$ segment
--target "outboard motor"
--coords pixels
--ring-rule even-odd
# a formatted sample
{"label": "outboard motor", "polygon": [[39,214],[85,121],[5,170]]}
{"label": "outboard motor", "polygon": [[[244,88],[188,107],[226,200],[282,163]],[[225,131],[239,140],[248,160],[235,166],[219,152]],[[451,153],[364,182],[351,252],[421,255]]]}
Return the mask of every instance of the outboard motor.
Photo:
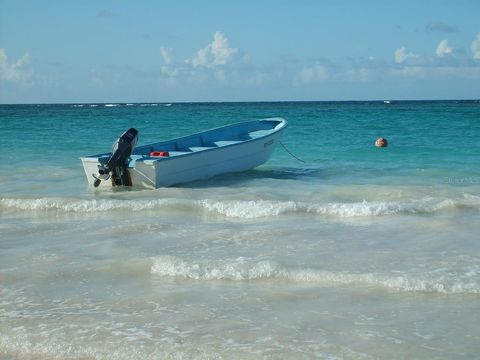
{"label": "outboard motor", "polygon": [[99,186],[102,180],[107,180],[112,176],[112,186],[131,186],[131,179],[127,169],[129,158],[135,148],[138,138],[138,130],[131,128],[121,135],[121,137],[113,144],[112,151],[112,155],[105,164],[98,165],[99,170],[98,175],[92,174],[95,178],[94,184],[95,188]]}

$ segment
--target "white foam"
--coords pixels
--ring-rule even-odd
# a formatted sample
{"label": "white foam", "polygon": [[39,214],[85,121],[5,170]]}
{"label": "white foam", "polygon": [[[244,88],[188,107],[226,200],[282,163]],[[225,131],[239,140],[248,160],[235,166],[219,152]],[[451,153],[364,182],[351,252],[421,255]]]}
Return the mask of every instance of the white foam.
{"label": "white foam", "polygon": [[277,216],[283,213],[298,211],[298,205],[293,201],[286,201],[286,202],[262,200],[242,201],[219,201],[204,199],[206,200],[199,200],[196,204],[205,209],[229,217],[249,219],[273,216]]}
{"label": "white foam", "polygon": [[224,201],[204,200],[198,201],[199,205],[207,210],[216,212],[229,217],[248,219],[275,216],[288,213],[308,213],[327,216],[348,217],[360,217],[402,214],[431,213],[448,208],[454,208],[458,206],[480,206],[480,201],[476,200],[455,200],[451,199],[437,200],[426,198],[425,199],[416,201],[396,202],[371,202],[365,201],[361,202],[339,203],[312,203],[289,201],[253,200],[251,201]]}
{"label": "white foam", "polygon": [[457,207],[480,207],[480,198],[473,197],[454,200],[449,198],[444,200],[427,198],[421,200],[401,202],[367,202],[369,201],[346,203],[313,203],[290,201],[254,200],[249,201],[241,200],[214,200],[208,199],[198,200],[167,198],[169,199],[135,200],[94,199],[55,198],[44,197],[31,199],[19,198],[0,198],[0,209],[8,210],[82,212],[88,213],[121,210],[139,211],[146,210],[157,210],[174,208],[189,211],[205,211],[232,218],[251,219],[270,217],[293,213],[300,214],[304,213],[324,216],[341,217],[347,218],[356,217],[381,216],[399,214],[433,213],[446,209],[453,209]]}
{"label": "white foam", "polygon": [[336,272],[313,269],[296,269],[282,267],[278,264],[268,260],[256,261],[243,258],[220,260],[189,261],[173,256],[160,256],[152,259],[151,273],[158,276],[178,277],[196,280],[216,280],[249,281],[262,279],[281,280],[299,283],[313,283],[320,286],[336,287],[341,286],[370,286],[390,289],[398,291],[455,294],[480,294],[480,284],[477,276],[472,277],[467,273],[452,277],[438,275],[433,272],[424,275],[402,274],[384,274]]}
{"label": "white foam", "polygon": [[95,212],[101,212],[119,210],[139,211],[160,208],[167,206],[181,205],[183,202],[182,200],[168,199],[144,200],[126,200],[96,199],[88,200],[80,199],[58,198],[19,199],[14,199],[4,198],[0,200],[0,208],[30,211],[52,211],[75,212],[82,212],[86,213]]}
{"label": "white foam", "polygon": [[419,275],[399,275],[365,274],[339,273],[324,271],[298,270],[296,271],[286,271],[284,275],[287,279],[297,282],[307,282],[322,283],[339,286],[358,285],[364,285],[387,288],[398,291],[435,293],[454,294],[480,294],[480,284],[474,280],[458,279],[453,279],[440,276],[434,277],[428,274],[424,278]]}
{"label": "white foam", "polygon": [[104,104],[105,107],[114,107],[118,106],[118,104]]}
{"label": "white foam", "polygon": [[178,276],[191,279],[200,280],[223,280],[221,279],[241,281],[242,280],[251,280],[265,278],[270,278],[274,276],[277,270],[277,266],[275,263],[268,261],[252,262],[244,258],[238,258],[233,260],[202,262],[188,262],[179,258],[171,256],[161,256],[153,259],[153,264],[151,268],[151,273],[161,276]]}

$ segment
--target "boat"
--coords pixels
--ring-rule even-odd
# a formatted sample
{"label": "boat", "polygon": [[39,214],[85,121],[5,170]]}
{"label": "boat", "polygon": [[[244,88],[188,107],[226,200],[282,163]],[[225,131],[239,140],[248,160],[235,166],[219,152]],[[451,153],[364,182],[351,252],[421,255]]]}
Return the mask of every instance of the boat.
{"label": "boat", "polygon": [[247,121],[228,125],[179,138],[136,147],[138,132],[134,127],[126,131],[114,144],[111,152],[82,157],[81,159],[89,186],[100,187],[130,186],[154,189],[162,187],[167,187],[208,178],[225,173],[245,171],[256,167],[266,162],[271,156],[276,145],[280,140],[281,134],[288,124],[284,118],[269,118],[265,119]]}

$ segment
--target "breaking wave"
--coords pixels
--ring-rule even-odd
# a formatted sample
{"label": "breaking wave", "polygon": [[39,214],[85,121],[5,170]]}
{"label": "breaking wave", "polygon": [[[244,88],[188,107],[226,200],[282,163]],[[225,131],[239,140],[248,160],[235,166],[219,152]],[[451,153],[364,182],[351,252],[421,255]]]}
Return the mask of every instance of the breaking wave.
{"label": "breaking wave", "polygon": [[187,200],[184,201],[175,199],[137,200],[123,200],[101,199],[93,199],[89,200],[83,199],[57,198],[18,199],[10,198],[2,198],[0,201],[0,209],[31,211],[50,211],[87,213],[126,210],[129,211],[137,211],[167,208],[177,205],[188,204]]}
{"label": "breaking wave", "polygon": [[[442,209],[468,206],[473,201],[437,200],[426,199],[422,201],[398,202],[379,202],[371,201],[336,203],[313,203],[290,201],[275,201],[265,200],[243,201],[221,201],[203,200],[197,202],[204,209],[229,217],[249,219],[274,216],[291,213],[305,213],[317,215],[343,217],[363,217],[402,214],[433,213]],[[480,201],[475,204],[480,206]]]}
{"label": "breaking wave", "polygon": [[480,294],[480,285],[479,281],[480,271],[471,269],[454,277],[450,271],[445,275],[432,274],[404,275],[388,275],[369,273],[355,273],[326,271],[313,269],[296,269],[283,267],[276,263],[268,260],[260,261],[254,261],[243,258],[228,260],[217,260],[194,262],[190,262],[174,256],[160,256],[152,259],[153,263],[151,269],[152,275],[167,277],[178,277],[188,279],[206,281],[218,280],[241,281],[251,281],[265,279],[289,281],[297,283],[310,283],[320,286],[332,287],[351,286],[367,286],[384,288],[397,291],[454,294]]}
{"label": "breaking wave", "polygon": [[419,200],[388,202],[369,201],[324,203],[288,201],[260,200],[213,200],[209,199],[197,200],[171,198],[144,200],[93,199],[57,198],[0,198],[0,211],[48,211],[90,213],[96,212],[119,211],[169,210],[198,211],[221,215],[229,218],[252,219],[279,216],[285,214],[310,214],[322,216],[342,217],[346,218],[393,215],[398,214],[428,214],[447,209],[466,208],[480,209],[480,198],[475,196],[464,196],[463,198],[453,199],[442,199],[426,198]]}

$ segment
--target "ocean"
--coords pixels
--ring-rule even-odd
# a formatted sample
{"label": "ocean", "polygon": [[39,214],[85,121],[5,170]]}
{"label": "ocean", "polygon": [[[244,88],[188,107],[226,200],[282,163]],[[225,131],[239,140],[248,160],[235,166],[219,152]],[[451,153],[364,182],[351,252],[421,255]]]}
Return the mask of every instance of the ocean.
{"label": "ocean", "polygon": [[[480,357],[480,101],[374,101],[370,102],[331,102],[0,105],[0,351],[0,359],[469,359]],[[109,151],[114,141],[130,126],[140,130],[139,145],[172,138],[239,121],[281,116],[290,122],[270,161],[256,169],[156,190],[88,188],[79,156]],[[378,137],[388,138],[389,148],[376,148],[373,144]]]}

